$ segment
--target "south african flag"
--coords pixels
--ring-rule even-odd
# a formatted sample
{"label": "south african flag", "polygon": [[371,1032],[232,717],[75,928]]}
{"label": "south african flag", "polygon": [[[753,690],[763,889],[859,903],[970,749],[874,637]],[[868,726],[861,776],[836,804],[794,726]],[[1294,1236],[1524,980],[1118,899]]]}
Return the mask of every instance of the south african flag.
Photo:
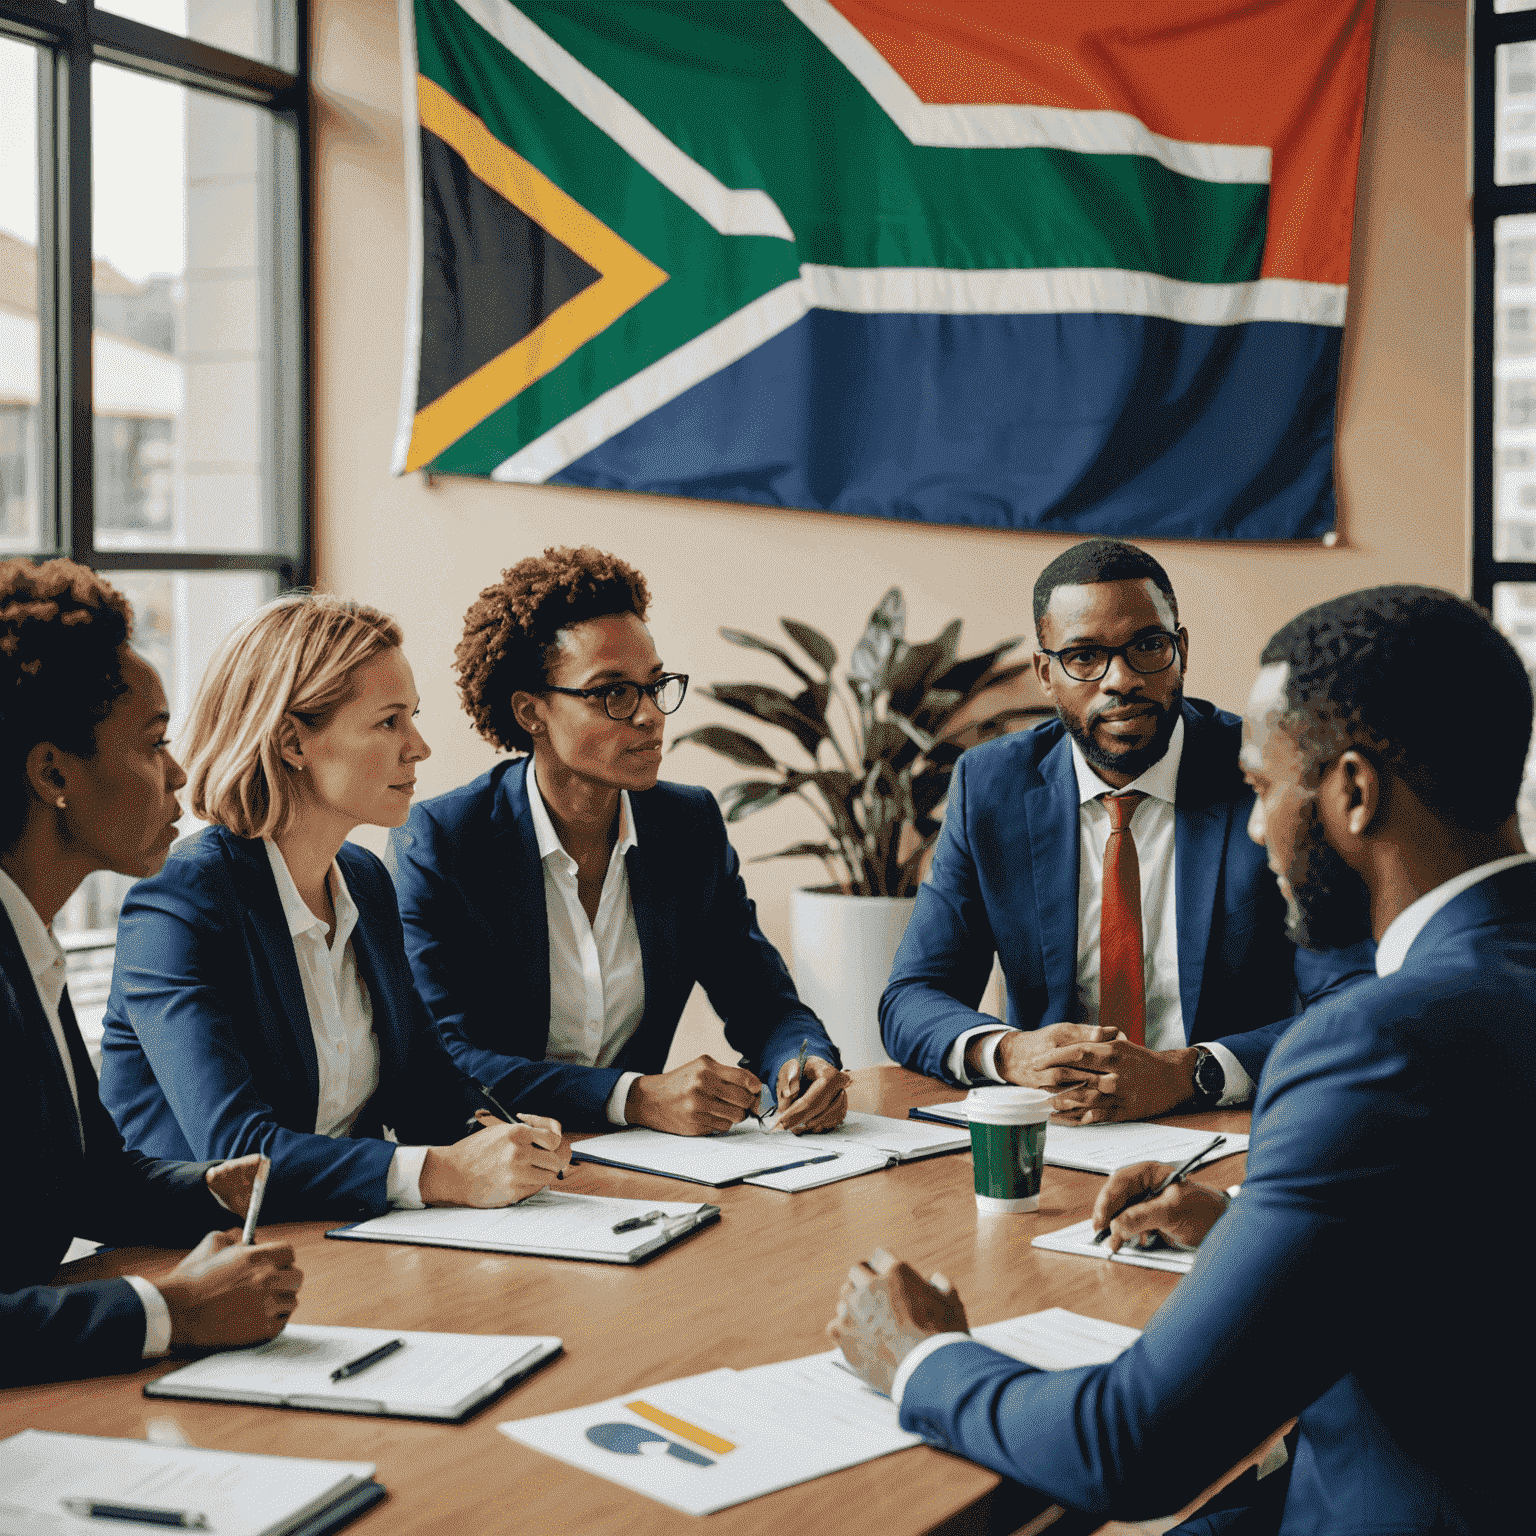
{"label": "south african flag", "polygon": [[450,0],[401,0],[415,237],[406,372],[394,468],[641,491],[936,522],[1149,536],[1264,539],[1319,536],[1334,527],[1334,415],[1373,0]]}

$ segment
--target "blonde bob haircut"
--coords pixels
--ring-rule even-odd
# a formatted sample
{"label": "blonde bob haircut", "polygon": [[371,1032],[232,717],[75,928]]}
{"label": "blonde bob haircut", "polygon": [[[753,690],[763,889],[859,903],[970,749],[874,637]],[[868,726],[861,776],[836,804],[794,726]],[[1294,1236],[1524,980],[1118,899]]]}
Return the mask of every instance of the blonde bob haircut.
{"label": "blonde bob haircut", "polygon": [[191,810],[202,820],[223,825],[237,836],[251,839],[277,836],[293,821],[297,801],[297,774],[280,755],[280,727],[285,717],[293,717],[312,729],[321,729],[352,696],[355,671],[403,640],[399,624],[377,608],[327,594],[292,593],[266,604],[228,636],[210,661],[193,704],[184,740]]}

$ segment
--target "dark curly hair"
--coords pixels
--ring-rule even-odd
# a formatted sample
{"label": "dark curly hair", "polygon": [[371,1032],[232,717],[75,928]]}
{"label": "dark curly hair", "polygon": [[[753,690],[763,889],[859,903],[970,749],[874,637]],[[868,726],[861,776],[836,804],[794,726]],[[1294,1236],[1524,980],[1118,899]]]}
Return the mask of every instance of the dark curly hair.
{"label": "dark curly hair", "polygon": [[1308,609],[1279,630],[1263,649],[1263,664],[1287,663],[1287,716],[1280,722],[1298,742],[1307,779],[1313,783],[1341,752],[1355,747],[1405,781],[1430,811],[1455,825],[1475,831],[1494,831],[1514,814],[1531,737],[1533,708],[1531,683],[1522,659],[1481,608],[1448,592],[1424,586],[1392,585],[1354,592]]}
{"label": "dark curly hair", "polygon": [[25,828],[30,802],[25,776],[26,759],[34,746],[45,741],[78,757],[92,757],[96,749],[95,729],[129,687],[123,680],[119,650],[130,638],[133,620],[128,599],[94,572],[66,558],[37,563],[26,558],[0,561],[0,849],[12,848]]}
{"label": "dark curly hair", "polygon": [[619,558],[590,547],[547,547],[541,556],[526,558],[503,572],[500,582],[482,591],[465,616],[464,635],[454,654],[461,702],[480,735],[496,747],[516,753],[530,753],[534,742],[514,718],[510,699],[518,691],[536,692],[546,686],[549,654],[559,632],[574,624],[609,615],[633,613],[643,621],[647,615],[650,594],[644,576]]}
{"label": "dark curly hair", "polygon": [[1033,589],[1033,614],[1037,638],[1041,637],[1041,624],[1055,590],[1062,586],[1088,585],[1126,580],[1150,579],[1166,599],[1177,623],[1178,605],[1170,579],[1161,564],[1144,550],[1125,541],[1106,537],[1095,537],[1073,546],[1054,559],[1040,574]]}

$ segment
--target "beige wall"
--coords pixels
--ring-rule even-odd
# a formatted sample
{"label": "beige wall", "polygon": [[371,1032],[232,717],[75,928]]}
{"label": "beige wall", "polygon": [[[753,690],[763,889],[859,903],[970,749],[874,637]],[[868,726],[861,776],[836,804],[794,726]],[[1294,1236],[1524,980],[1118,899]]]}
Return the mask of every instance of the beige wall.
{"label": "beige wall", "polygon": [[[1053,536],[926,526],[562,488],[509,487],[468,480],[392,479],[388,474],[401,368],[407,237],[397,23],[392,0],[315,0],[316,166],[315,387],[318,577],[321,585],[378,603],[402,620],[423,703],[421,724],[436,753],[420,772],[425,794],[441,792],[481,772],[495,759],[458,712],[449,667],[463,610],[500,568],[549,544],[589,542],[618,553],[646,571],[654,592],[653,629],[666,664],[704,681],[778,680],[775,662],[726,645],[715,633],[721,623],[771,635],[781,614],[815,623],[847,653],[869,609],[891,583],[906,592],[915,636],[926,638],[954,616],[964,618],[966,650],[1027,630],[1029,590],[1039,569],[1073,540]],[[1469,290],[1465,104],[1465,8],[1460,0],[1380,0],[1361,177],[1340,415],[1341,538],[1335,548],[1149,542],[1172,576],[1192,639],[1189,691],[1229,707],[1241,704],[1263,640],[1294,612],[1331,594],[1387,581],[1422,581],[1467,591],[1470,573],[1468,464]],[[788,890],[819,872],[797,861],[747,869],[768,936],[787,946]],[[808,813],[782,806],[741,824],[733,836],[745,859],[814,832]],[[718,787],[739,775],[706,752],[686,745],[666,760],[666,777]],[[694,693],[675,719],[677,731],[727,714]],[[695,1002],[688,1040],[705,1040],[708,1016]]]}

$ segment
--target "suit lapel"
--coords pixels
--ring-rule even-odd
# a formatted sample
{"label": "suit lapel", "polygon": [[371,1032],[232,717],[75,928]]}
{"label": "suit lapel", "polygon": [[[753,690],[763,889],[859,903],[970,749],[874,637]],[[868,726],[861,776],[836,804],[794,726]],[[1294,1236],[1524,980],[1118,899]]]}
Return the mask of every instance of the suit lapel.
{"label": "suit lapel", "polygon": [[360,897],[360,882],[351,870],[344,870],[357,915],[350,939],[358,975],[366,989],[371,1003],[372,1024],[380,1047],[380,1083],[391,1081],[405,1066],[409,1052],[409,1017],[403,1016],[397,1005],[397,987],[386,984],[390,974],[388,957],[375,930],[371,904]]}
{"label": "suit lapel", "polygon": [[502,777],[492,810],[491,855],[483,866],[485,886],[471,896],[471,908],[503,914],[504,930],[502,937],[511,956],[521,953],[522,1000],[517,1005],[518,1053],[541,1060],[547,1047],[550,1009],[549,942],[543,871],[526,788],[526,775],[533,770],[531,756],[513,764]]}
{"label": "suit lapel", "polygon": [[1230,832],[1233,807],[1231,800],[1215,793],[1209,736],[1201,717],[1184,705],[1186,736],[1175,799],[1175,877],[1176,927],[1180,999],[1186,1042],[1193,1036],[1225,847]]}
{"label": "suit lapel", "polygon": [[1038,929],[1047,994],[1047,1023],[1076,1015],[1077,934],[1079,863],[1079,799],[1069,740],[1064,734],[1040,763],[1041,784],[1024,798],[1038,919]]}
{"label": "suit lapel", "polygon": [[658,1020],[673,1018],[667,983],[679,973],[676,951],[676,905],[662,888],[664,866],[662,833],[652,822],[644,795],[631,794],[630,803],[636,819],[636,844],[625,856],[631,906],[641,951],[645,1001],[641,1022],[623,1055],[636,1045],[643,1051]]}

